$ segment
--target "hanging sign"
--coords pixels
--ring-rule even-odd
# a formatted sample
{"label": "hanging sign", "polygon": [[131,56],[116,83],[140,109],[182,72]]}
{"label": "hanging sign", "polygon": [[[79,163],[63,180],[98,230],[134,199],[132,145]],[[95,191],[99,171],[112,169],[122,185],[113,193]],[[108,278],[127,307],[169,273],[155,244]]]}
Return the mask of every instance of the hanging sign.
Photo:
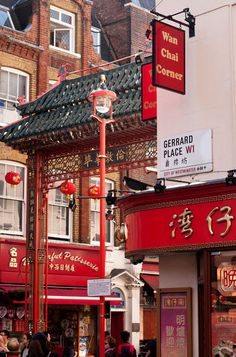
{"label": "hanging sign", "polygon": [[157,88],[152,85],[152,63],[146,63],[142,65],[142,119],[144,120],[151,119],[155,119],[157,114],[157,93],[156,89]]}
{"label": "hanging sign", "polygon": [[153,85],[177,92],[181,94],[185,94],[185,32],[180,29],[155,20],[154,20],[152,24],[153,30],[153,73],[152,71],[153,79]]}

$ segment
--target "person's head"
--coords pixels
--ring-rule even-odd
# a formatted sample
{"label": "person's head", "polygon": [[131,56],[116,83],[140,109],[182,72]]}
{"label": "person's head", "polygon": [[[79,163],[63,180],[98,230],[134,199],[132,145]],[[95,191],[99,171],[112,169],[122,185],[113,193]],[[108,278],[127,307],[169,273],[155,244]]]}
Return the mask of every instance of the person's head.
{"label": "person's head", "polygon": [[130,333],[127,331],[122,331],[120,334],[121,339],[124,343],[128,342],[130,337]]}
{"label": "person's head", "polygon": [[31,339],[31,335],[29,333],[25,333],[24,335],[23,333],[22,341],[22,345],[28,347],[29,345],[29,343]]}
{"label": "person's head", "polygon": [[30,342],[29,347],[28,357],[44,357],[48,355],[45,355],[42,349],[41,344],[39,340],[35,339],[33,341],[33,338]]}
{"label": "person's head", "polygon": [[20,344],[17,338],[13,337],[14,338],[9,338],[8,342],[7,347],[9,351],[17,351],[19,350]]}
{"label": "person's head", "polygon": [[3,338],[5,346],[6,345],[9,337],[10,335],[8,330],[2,330],[0,333],[0,334]]}
{"label": "person's head", "polygon": [[107,342],[110,348],[114,348],[116,344],[116,341],[113,337],[109,336],[107,340]]}
{"label": "person's head", "polygon": [[46,337],[47,340],[50,344],[51,339],[51,335],[50,335],[49,331],[44,331],[43,333]]}
{"label": "person's head", "polygon": [[49,347],[47,338],[44,333],[39,332],[35,334],[32,337],[31,342],[36,340],[39,341],[40,344],[44,355],[47,356],[49,352]]}

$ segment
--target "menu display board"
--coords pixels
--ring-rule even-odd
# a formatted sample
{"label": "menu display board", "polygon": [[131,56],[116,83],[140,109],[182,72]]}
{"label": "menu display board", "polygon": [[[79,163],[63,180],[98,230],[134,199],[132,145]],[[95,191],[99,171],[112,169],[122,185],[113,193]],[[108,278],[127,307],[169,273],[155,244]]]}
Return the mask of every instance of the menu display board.
{"label": "menu display board", "polygon": [[157,293],[158,309],[158,319],[159,323],[158,334],[158,357],[188,357],[192,356],[192,335],[191,304],[191,288],[177,288],[175,289],[159,289]]}

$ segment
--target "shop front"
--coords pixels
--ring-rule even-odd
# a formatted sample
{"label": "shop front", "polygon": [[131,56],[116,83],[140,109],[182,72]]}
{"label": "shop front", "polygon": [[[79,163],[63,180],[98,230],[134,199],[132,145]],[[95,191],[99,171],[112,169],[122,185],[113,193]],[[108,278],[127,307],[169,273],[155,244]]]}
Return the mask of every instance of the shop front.
{"label": "shop front", "polygon": [[[48,285],[44,301],[48,301],[45,305],[48,324],[48,330],[50,331],[53,343],[58,348],[63,347],[69,339],[73,339],[75,350],[78,351],[78,356],[93,355],[97,345],[98,313],[99,297],[91,297],[87,295],[87,280],[98,278],[99,252],[99,248],[84,248],[80,246],[72,245],[49,244],[48,253],[47,277]],[[12,335],[21,336],[25,330],[25,313],[27,310],[27,298],[25,301],[25,296],[27,296],[27,289],[25,290],[27,279],[27,269],[25,253],[25,242],[22,240],[2,239],[0,242],[0,259],[1,263],[0,282],[0,329],[6,329],[10,331]],[[115,306],[119,304],[120,298],[116,296],[105,297],[107,301]]]}
{"label": "shop front", "polygon": [[236,265],[235,261],[236,245],[236,187],[222,180],[198,185],[172,188],[159,192],[147,191],[129,195],[119,200],[119,206],[125,215],[126,229],[126,256],[137,262],[147,256],[159,256],[160,275],[159,286],[157,293],[157,351],[158,356],[188,357],[231,356],[236,355],[236,332],[235,328],[236,316]]}

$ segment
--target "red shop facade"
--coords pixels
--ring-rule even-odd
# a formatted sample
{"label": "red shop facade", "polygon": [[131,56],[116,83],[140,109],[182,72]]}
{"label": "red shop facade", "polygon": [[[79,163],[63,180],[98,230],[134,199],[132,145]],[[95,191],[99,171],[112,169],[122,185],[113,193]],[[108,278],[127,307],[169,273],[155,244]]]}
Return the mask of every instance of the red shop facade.
{"label": "red shop facade", "polygon": [[[79,355],[82,356],[89,351],[95,352],[96,347],[97,325],[97,309],[99,302],[99,297],[89,297],[87,294],[87,283],[88,279],[94,279],[98,278],[99,268],[99,248],[86,248],[76,245],[71,244],[69,245],[55,244],[50,243],[48,249],[48,257],[45,266],[48,270],[48,290],[46,296],[41,297],[48,300],[44,307],[48,310],[46,314],[48,317],[48,329],[51,333],[53,342],[57,345],[63,345],[66,338],[72,337],[75,342],[75,349],[79,351]],[[0,329],[6,329],[20,337],[22,332],[26,330],[25,326],[27,306],[25,299],[28,293],[25,289],[27,276],[26,253],[25,244],[25,240],[0,239],[0,259],[1,263],[0,280],[0,294],[1,298],[0,309]],[[111,304],[115,304],[118,300],[113,297],[107,297]]]}
{"label": "red shop facade", "polygon": [[157,355],[163,357],[168,355],[185,357],[214,356],[235,355],[236,351],[236,202],[236,186],[227,185],[224,180],[202,184],[168,189],[162,192],[142,192],[129,195],[119,200],[119,206],[125,215],[126,233],[126,256],[136,261],[141,261],[145,255],[159,256],[160,272],[160,287],[157,293],[157,322],[158,330]]}

